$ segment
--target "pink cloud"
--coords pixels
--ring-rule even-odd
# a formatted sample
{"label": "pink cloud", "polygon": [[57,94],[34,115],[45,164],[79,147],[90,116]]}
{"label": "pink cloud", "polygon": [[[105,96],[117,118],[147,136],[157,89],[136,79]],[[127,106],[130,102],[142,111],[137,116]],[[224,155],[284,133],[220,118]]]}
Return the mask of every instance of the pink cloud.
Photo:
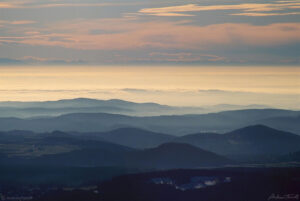
{"label": "pink cloud", "polygon": [[12,8],[17,7],[17,4],[10,2],[0,2],[0,8]]}
{"label": "pink cloud", "polygon": [[19,21],[12,21],[11,24],[15,25],[19,25],[30,24],[37,23],[35,21],[27,20],[21,20]]}
{"label": "pink cloud", "polygon": [[10,21],[0,20],[0,24],[16,25],[21,25],[32,24],[36,23],[36,21],[28,20],[22,20]]}
{"label": "pink cloud", "polygon": [[[233,24],[235,23],[209,25],[205,26],[187,25],[186,21],[172,22],[163,21],[141,22],[125,19],[106,19],[104,20],[77,20],[59,23],[54,24],[42,29],[23,29],[11,30],[11,32],[23,34],[21,37],[0,37],[0,41],[19,43],[31,45],[59,46],[68,48],[83,49],[116,50],[137,49],[153,47],[156,48],[195,49],[206,49],[218,46],[233,46],[237,45],[260,46],[268,46],[300,42],[300,23],[279,23],[259,26],[247,24]],[[91,34],[89,30],[103,30],[103,34]],[[29,31],[33,34],[31,35],[23,35]]]}

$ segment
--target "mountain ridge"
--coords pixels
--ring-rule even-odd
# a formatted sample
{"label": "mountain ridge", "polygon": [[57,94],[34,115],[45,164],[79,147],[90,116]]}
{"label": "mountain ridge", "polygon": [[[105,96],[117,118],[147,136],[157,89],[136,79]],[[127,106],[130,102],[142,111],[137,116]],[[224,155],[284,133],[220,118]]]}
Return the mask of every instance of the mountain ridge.
{"label": "mountain ridge", "polygon": [[252,157],[269,156],[267,157],[283,155],[300,149],[300,136],[289,132],[282,131],[262,125],[253,125],[237,129],[232,131],[224,134],[193,134],[184,136],[174,139],[175,142],[179,142],[191,144],[209,151],[227,156],[237,157],[241,158],[243,155],[246,159],[246,156]]}
{"label": "mountain ridge", "polygon": [[212,132],[225,133],[230,131],[239,127],[244,127],[253,124],[263,124],[260,122],[269,118],[280,117],[288,117],[296,120],[292,122],[293,126],[284,126],[284,122],[276,123],[278,122],[266,124],[270,127],[277,129],[285,130],[293,133],[300,134],[300,118],[298,118],[300,111],[295,111],[272,109],[255,110],[238,110],[215,113],[192,115],[166,115],[146,117],[141,117],[124,115],[107,113],[78,113],[66,114],[55,117],[47,117],[26,119],[16,118],[0,118],[0,130],[31,130],[37,132],[50,132],[54,130],[59,130],[67,132],[75,131],[80,132],[104,132],[123,127],[134,127],[154,132],[170,134],[180,136],[191,133],[204,132]]}
{"label": "mountain ridge", "polygon": [[252,109],[256,108],[261,109],[270,107],[263,105],[237,105],[223,104],[208,106],[172,106],[150,102],[141,102],[141,103],[117,99],[112,99],[104,100],[88,98],[76,98],[72,99],[65,99],[50,101],[34,101],[30,102],[14,101],[6,101],[0,102],[0,117],[9,117],[7,116],[15,117],[28,118],[42,116],[57,116],[70,113],[83,112],[91,113],[98,112],[130,115],[137,116],[147,116],[170,115],[195,114],[202,114],[237,109]]}

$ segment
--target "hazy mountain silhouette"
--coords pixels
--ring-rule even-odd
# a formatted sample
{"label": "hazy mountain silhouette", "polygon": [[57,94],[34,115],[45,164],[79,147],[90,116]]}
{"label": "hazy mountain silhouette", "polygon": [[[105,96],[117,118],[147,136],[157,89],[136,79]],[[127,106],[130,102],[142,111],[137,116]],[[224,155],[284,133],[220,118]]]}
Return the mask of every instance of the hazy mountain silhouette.
{"label": "hazy mountain silhouette", "polygon": [[77,98],[75,99],[67,99],[55,101],[35,102],[0,102],[0,117],[17,117],[24,118],[40,116],[55,116],[72,113],[105,113],[122,114],[129,115],[148,116],[166,114],[175,114],[198,113],[203,113],[202,108],[198,107],[174,107],[152,103],[138,103],[121,100],[117,99],[105,100],[100,100],[84,98]]}
{"label": "hazy mountain silhouette", "polygon": [[81,136],[84,137],[94,137],[94,139],[100,138],[101,139],[110,142],[130,147],[143,149],[144,148],[151,148],[167,142],[170,141],[176,137],[174,136],[165,134],[157,133],[140,129],[134,128],[122,128],[114,130],[108,132],[98,133],[82,133]]}
{"label": "hazy mountain silhouette", "polygon": [[[62,132],[56,131],[57,132],[42,134],[29,138],[23,143],[18,140],[9,143],[6,151],[3,145],[0,150],[0,162],[7,165],[19,165],[54,166],[58,167],[63,166],[96,167],[113,166],[148,169],[155,168],[189,168],[209,166],[216,166],[228,164],[233,162],[221,156],[215,154],[187,144],[167,143],[151,149],[139,150],[107,142],[96,140],[85,140],[76,136]],[[66,150],[67,146],[71,149]],[[55,152],[52,151],[54,147]]]}
{"label": "hazy mountain silhouette", "polygon": [[44,116],[57,116],[72,113],[108,113],[128,115],[139,116],[147,116],[170,115],[195,114],[201,114],[213,112],[218,112],[227,110],[248,109],[257,109],[268,108],[268,106],[260,105],[236,105],[224,104],[201,107],[179,107],[156,104],[157,103],[136,103],[117,99],[105,100],[100,100],[85,98],[78,98],[74,99],[68,99],[55,101],[35,102],[18,102],[14,101],[4,102],[0,102],[0,117],[13,117],[24,118]]}
{"label": "hazy mountain silhouette", "polygon": [[[65,144],[63,143],[72,144],[78,144],[83,145],[85,141],[91,142],[92,141],[103,141],[126,146],[128,147],[141,149],[157,147],[157,146],[170,141],[175,138],[175,136],[159,133],[157,133],[141,129],[135,128],[121,128],[106,132],[93,132],[87,133],[73,132],[69,132],[55,131],[48,133],[35,133],[31,131],[25,131],[17,130],[4,132],[0,132],[0,143],[30,143],[36,140],[40,145],[41,143],[48,144],[54,143]],[[78,141],[82,139],[84,141]]]}
{"label": "hazy mountain silhouette", "polygon": [[273,127],[274,128],[282,130],[287,130],[286,128],[290,128],[288,130],[292,132],[299,134],[300,134],[300,115],[296,116],[291,116],[275,117],[264,119],[260,121],[262,124]]}
{"label": "hazy mountain silhouette", "polygon": [[133,166],[138,167],[150,168],[148,167],[156,168],[193,168],[200,167],[217,166],[229,164],[233,164],[233,161],[229,160],[224,157],[187,144],[179,143],[166,143],[154,148],[132,153],[129,157],[129,161],[132,161]]}
{"label": "hazy mountain silhouette", "polygon": [[[56,131],[52,133],[43,133],[36,136],[26,137],[24,141],[17,140],[8,142],[5,145],[3,140],[0,152],[2,156],[1,159],[4,164],[39,165],[64,166],[113,166],[124,164],[123,161],[127,152],[135,151],[134,149],[104,141],[94,140],[86,140],[60,131]],[[6,146],[8,150],[5,150]]]}
{"label": "hazy mountain silhouette", "polygon": [[[265,122],[268,118],[283,117],[297,117],[300,112],[295,111],[271,109],[255,110],[246,110],[230,111],[198,115],[157,116],[149,117],[135,117],[122,115],[101,113],[80,113],[68,114],[56,117],[27,119],[9,118],[0,118],[0,130],[31,130],[37,132],[50,132],[54,130],[86,132],[99,132],[108,131],[119,128],[130,127],[134,127],[152,131],[155,132],[176,135],[182,135],[190,133],[205,132],[215,132],[224,133],[240,127],[256,124],[260,124],[261,119]],[[283,121],[281,124],[283,130],[289,131],[297,129],[300,129],[300,124],[296,121],[290,123],[294,126],[284,126]],[[268,125],[272,127],[276,127],[277,122],[269,122]]]}
{"label": "hazy mountain silhouette", "polygon": [[260,125],[256,125],[254,126],[250,126],[243,128],[224,134],[203,133],[197,134],[188,135],[178,138],[174,139],[175,142],[187,143],[216,153],[221,154],[228,156],[240,156],[244,157],[251,156],[271,156],[276,155],[274,156],[282,155],[299,150],[300,144],[300,136],[291,133],[270,128],[266,126]]}
{"label": "hazy mountain silhouette", "polygon": [[84,133],[72,132],[68,133],[59,131],[55,131],[50,133],[35,133],[28,131],[12,131],[0,133],[0,159],[2,164],[73,166],[86,166],[90,167],[99,166],[116,166],[132,168],[189,168],[230,164],[235,164],[224,157],[243,162],[267,162],[271,161],[276,162],[280,161],[287,162],[294,160],[298,156],[297,153],[291,156],[291,153],[299,151],[300,143],[300,136],[287,132],[277,130],[261,125],[254,125],[232,131],[224,134],[208,133],[191,134],[182,137],[178,137],[132,128],[117,129],[109,132]]}

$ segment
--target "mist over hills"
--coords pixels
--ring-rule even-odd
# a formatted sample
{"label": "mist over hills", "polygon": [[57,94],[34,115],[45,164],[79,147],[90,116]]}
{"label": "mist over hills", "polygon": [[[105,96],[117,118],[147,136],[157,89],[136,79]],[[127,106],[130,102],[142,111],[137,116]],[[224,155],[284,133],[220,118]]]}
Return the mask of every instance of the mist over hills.
{"label": "mist over hills", "polygon": [[[12,132],[4,132],[0,133],[1,138],[0,142],[2,145],[0,148],[0,160],[2,164],[39,165],[66,166],[108,166],[120,164],[123,159],[123,154],[130,151],[133,151],[134,149],[120,145],[104,141],[79,138],[73,136],[67,133],[57,131],[50,133],[42,133],[38,134],[28,133],[21,134]],[[10,138],[4,136],[6,136],[13,136]],[[21,137],[21,141],[17,139]]]}
{"label": "mist over hills", "polygon": [[110,142],[130,147],[139,149],[152,148],[164,143],[169,142],[176,137],[172,135],[163,134],[135,128],[122,128],[118,129],[106,132],[98,133],[79,133],[76,135],[83,137],[87,137],[91,139],[99,139]]}
{"label": "mist over hills", "polygon": [[[150,169],[153,168],[192,168],[210,166],[217,166],[234,163],[224,157],[218,155],[187,144],[177,143],[165,143],[163,140],[158,147],[147,149],[135,149],[112,143],[98,139],[94,140],[85,139],[84,133],[80,136],[57,131],[54,132],[28,136],[25,131],[23,138],[24,141],[16,140],[14,141],[1,138],[0,142],[2,145],[0,149],[0,163],[8,165],[18,165],[53,166],[58,167],[62,166],[99,167],[116,166],[120,167]],[[0,137],[7,135],[14,135],[15,138],[21,135],[9,132],[7,133],[0,133]],[[132,132],[137,132],[133,128]],[[134,139],[137,143],[138,139]]]}
{"label": "mist over hills", "polygon": [[[299,118],[300,112],[296,111],[272,109],[251,109],[247,110],[241,110],[195,115],[182,115],[162,116],[138,117],[115,114],[99,113],[76,113],[63,115],[56,117],[44,117],[28,119],[12,118],[0,118],[0,130],[4,131],[13,130],[29,130],[37,132],[50,132],[55,130],[84,132],[104,132],[119,128],[130,127],[134,127],[155,132],[181,136],[186,134],[202,132],[213,132],[224,133],[232,130],[250,125],[261,124],[265,124],[273,128],[276,128],[298,134],[300,133],[300,120]],[[273,121],[277,119],[281,117],[280,121]]]}
{"label": "mist over hills", "polygon": [[[267,118],[260,121],[263,124],[268,126],[273,127],[280,130],[285,130],[297,133],[298,135],[300,132],[299,128],[300,120],[300,115],[296,116],[287,116],[277,117]],[[290,129],[285,129],[288,128]]]}
{"label": "mist over hills", "polygon": [[151,167],[167,169],[178,168],[192,168],[201,167],[218,166],[222,166],[232,164],[236,164],[227,158],[205,150],[193,146],[188,144],[178,143],[165,143],[155,148],[149,149],[144,150],[139,152],[136,152],[131,155],[129,160],[132,161],[134,167],[140,167],[144,168]]}
{"label": "mist over hills", "polygon": [[[254,125],[235,130],[224,134],[209,133],[191,134],[181,137],[172,136],[135,128],[122,128],[106,132],[85,133],[56,131],[43,133],[17,130],[4,132],[0,132],[0,186],[12,184],[22,187],[26,185],[32,186],[41,185],[65,185],[70,186],[87,185],[91,182],[100,182],[120,175],[143,172],[177,169],[191,169],[195,170],[204,169],[206,175],[208,170],[222,170],[227,178],[229,172],[236,168],[240,168],[242,175],[249,175],[244,171],[247,166],[261,167],[266,166],[275,167],[279,165],[284,167],[299,166],[300,136],[287,132],[281,131],[260,125]],[[259,174],[258,180],[260,183],[263,174]],[[257,171],[258,167],[250,170],[250,172]],[[268,183],[273,184],[273,179]],[[197,179],[199,175],[194,175]]]}
{"label": "mist over hills", "polygon": [[156,103],[137,103],[116,99],[106,100],[102,100],[83,98],[78,98],[74,99],[67,99],[55,101],[33,102],[22,102],[12,101],[0,102],[0,117],[11,117],[26,118],[44,116],[57,116],[72,113],[109,113],[136,116],[147,116],[170,115],[197,114],[201,114],[213,112],[218,112],[227,110],[250,109],[258,109],[269,108],[268,106],[262,105],[237,105],[223,104],[211,106],[195,107],[178,107],[165,105],[161,105]]}
{"label": "mist over hills", "polygon": [[[119,100],[72,99],[66,100],[43,102],[0,102],[0,163],[10,167],[53,167],[60,169],[79,167],[83,168],[107,168],[111,167],[120,168],[121,172],[129,169],[142,171],[155,169],[202,168],[233,166],[275,164],[280,163],[289,164],[295,161],[299,163],[300,139],[300,111],[273,109],[255,109],[233,110],[211,113],[204,112],[216,110],[220,111],[225,108],[232,108],[237,107],[232,105],[220,105],[213,108],[185,108],[173,107],[151,103],[135,103]],[[175,115],[159,115],[161,114],[177,114]],[[62,173],[55,172],[56,176]],[[8,114],[14,114],[10,118]],[[41,174],[38,178],[42,178]]]}
{"label": "mist over hills", "polygon": [[157,133],[134,128],[129,128],[117,129],[112,131],[99,133],[82,133],[74,132],[68,133],[59,131],[55,131],[50,133],[36,133],[25,131],[18,131],[0,132],[0,161],[4,164],[74,166],[86,166],[90,167],[101,166],[117,166],[131,168],[190,168],[208,166],[216,166],[228,164],[236,164],[236,162],[275,162],[279,160],[287,162],[292,161],[293,157],[285,157],[285,160],[279,158],[300,151],[300,136],[287,132],[281,131],[260,125],[254,125],[232,131],[225,134],[206,133],[192,134],[181,137],[170,136],[165,134]]}
{"label": "mist over hills", "polygon": [[246,160],[251,158],[254,159],[264,158],[268,157],[269,159],[273,158],[277,156],[283,155],[294,152],[300,150],[300,136],[295,134],[270,128],[266,126],[260,125],[254,125],[235,130],[224,134],[218,134],[206,133],[194,134],[188,135],[174,139],[175,142],[185,143],[193,145],[201,148],[207,150],[230,157]]}

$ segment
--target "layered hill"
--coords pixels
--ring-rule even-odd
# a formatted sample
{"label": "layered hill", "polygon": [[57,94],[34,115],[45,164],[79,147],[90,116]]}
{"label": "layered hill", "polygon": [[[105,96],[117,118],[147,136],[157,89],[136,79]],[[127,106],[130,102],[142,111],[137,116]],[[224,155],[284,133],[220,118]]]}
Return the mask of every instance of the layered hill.
{"label": "layered hill", "polygon": [[298,151],[300,147],[300,136],[295,134],[270,128],[266,126],[260,125],[253,125],[255,126],[250,126],[229,132],[224,134],[204,133],[188,135],[178,138],[174,139],[175,142],[187,143],[216,153],[221,154],[228,156],[239,156],[243,157],[252,156],[276,156],[288,154],[288,153]]}
{"label": "layered hill", "polygon": [[67,99],[54,101],[34,102],[20,102],[14,101],[0,102],[0,117],[11,117],[26,118],[44,116],[57,116],[72,113],[107,113],[128,115],[135,116],[147,116],[170,115],[195,114],[201,114],[213,112],[218,112],[227,110],[250,109],[259,109],[268,108],[268,106],[260,105],[234,105],[224,104],[201,107],[178,107],[158,104],[156,103],[136,103],[117,99],[103,100],[84,98],[78,98],[74,99]]}
{"label": "layered hill", "polygon": [[0,130],[31,130],[37,132],[50,132],[54,130],[85,132],[104,132],[119,128],[130,127],[134,127],[152,131],[155,132],[181,136],[190,133],[205,132],[215,132],[224,133],[232,130],[250,125],[258,124],[262,121],[265,122],[269,119],[280,118],[292,118],[297,119],[286,126],[285,127],[284,120],[279,124],[276,122],[268,122],[268,126],[276,128],[280,125],[280,128],[287,131],[293,132],[297,134],[300,133],[300,124],[298,116],[300,112],[296,111],[269,109],[265,109],[261,110],[250,110],[228,111],[224,112],[199,115],[186,115],[168,116],[136,117],[116,114],[96,113],[78,113],[70,114],[54,117],[28,119],[10,118],[0,118]]}
{"label": "layered hill", "polygon": [[[165,168],[190,168],[214,166],[222,166],[233,162],[221,156],[187,144],[177,143],[166,143],[154,148],[148,149],[135,149],[101,140],[101,137],[96,140],[91,140],[87,137],[75,135],[58,131],[50,133],[33,134],[25,132],[22,134],[10,132],[1,134],[1,136],[14,135],[15,140],[8,138],[1,140],[0,155],[0,161],[2,164],[24,166],[24,165],[37,166],[72,167],[106,167],[110,166],[132,168],[146,169]],[[118,129],[116,133],[121,132]],[[149,136],[154,133],[148,133]]]}
{"label": "layered hill", "polygon": [[175,136],[159,133],[149,131],[141,129],[135,128],[120,128],[118,129],[106,132],[98,133],[84,133],[79,136],[89,137],[95,139],[100,139],[117,144],[118,144],[134,148],[142,149],[156,147],[161,144],[171,141],[171,140],[176,138]]}
{"label": "layered hill", "polygon": [[136,167],[141,167],[148,168],[146,167],[159,168],[169,169],[176,168],[192,168],[203,167],[218,166],[222,166],[230,164],[234,164],[234,162],[222,156],[216,154],[188,144],[178,143],[167,143],[159,146],[155,148],[145,150],[133,153],[129,156],[129,161]]}

